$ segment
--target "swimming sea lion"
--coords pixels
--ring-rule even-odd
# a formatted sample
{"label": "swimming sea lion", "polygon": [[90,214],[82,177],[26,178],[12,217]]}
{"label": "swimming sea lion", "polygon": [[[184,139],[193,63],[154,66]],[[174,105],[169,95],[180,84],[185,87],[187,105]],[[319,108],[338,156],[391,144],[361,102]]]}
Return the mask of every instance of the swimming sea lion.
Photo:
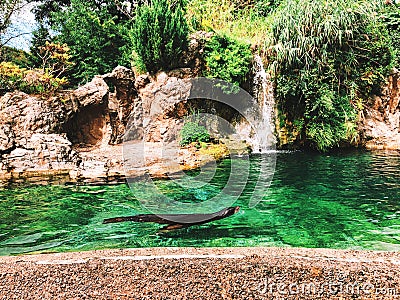
{"label": "swimming sea lion", "polygon": [[208,214],[144,214],[135,215],[135,216],[118,217],[106,219],[103,222],[103,224],[129,221],[136,222],[152,222],[160,224],[169,224],[161,229],[164,230],[170,230],[190,227],[190,226],[203,224],[228,217],[238,212],[240,208],[238,205],[234,207],[225,208],[217,212]]}

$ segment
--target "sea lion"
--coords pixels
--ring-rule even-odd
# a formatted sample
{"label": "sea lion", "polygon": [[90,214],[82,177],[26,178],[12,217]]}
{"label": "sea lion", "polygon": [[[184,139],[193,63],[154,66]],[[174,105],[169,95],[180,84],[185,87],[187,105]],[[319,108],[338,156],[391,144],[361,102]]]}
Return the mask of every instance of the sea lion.
{"label": "sea lion", "polygon": [[141,214],[133,216],[119,217],[104,219],[103,224],[122,222],[128,221],[137,222],[152,222],[160,224],[169,224],[161,229],[164,230],[171,230],[185,228],[195,225],[205,224],[210,222],[228,217],[238,212],[240,208],[238,205],[234,207],[225,208],[217,212],[212,213],[208,214],[158,214]]}

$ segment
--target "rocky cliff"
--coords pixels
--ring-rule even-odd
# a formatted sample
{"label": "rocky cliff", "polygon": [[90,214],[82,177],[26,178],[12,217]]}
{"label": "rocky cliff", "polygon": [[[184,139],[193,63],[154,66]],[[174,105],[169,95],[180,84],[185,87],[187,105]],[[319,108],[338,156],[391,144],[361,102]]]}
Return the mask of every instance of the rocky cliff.
{"label": "rocky cliff", "polygon": [[83,141],[94,145],[103,135],[102,131],[105,124],[105,111],[108,100],[108,87],[100,77],[95,77],[91,83],[75,91],[61,94],[47,99],[40,96],[33,96],[18,92],[8,93],[0,99],[0,179],[11,179],[21,177],[32,177],[46,175],[50,176],[67,173],[81,164],[82,160],[78,152],[73,149],[75,145]]}
{"label": "rocky cliff", "polygon": [[360,117],[360,126],[359,130],[362,137],[362,142],[367,149],[376,150],[400,150],[400,71],[396,71],[391,75],[389,76],[388,81],[382,90],[381,95],[375,96],[369,106],[366,107]]}
{"label": "rocky cliff", "polygon": [[[228,154],[227,148],[224,144],[212,146],[213,151],[200,151],[194,147],[178,148],[177,143],[178,136],[183,123],[183,118],[190,108],[187,104],[191,86],[187,70],[176,70],[170,73],[160,73],[153,77],[143,75],[135,77],[132,71],[123,67],[117,67],[113,72],[100,76],[96,76],[92,81],[76,90],[45,99],[20,92],[8,93],[0,99],[0,181],[18,181],[34,177],[65,175],[69,181],[94,182],[116,182],[124,179],[126,171],[123,166],[123,143],[124,139],[147,143],[145,164],[155,176],[163,176],[172,169],[165,162],[171,159],[161,155],[160,150],[174,144],[175,150],[175,163],[176,171],[197,167],[211,159],[219,159]],[[245,151],[246,143],[236,143],[235,148],[239,151]],[[202,153],[207,152],[206,158],[202,157]],[[111,92],[109,86],[113,88]]]}

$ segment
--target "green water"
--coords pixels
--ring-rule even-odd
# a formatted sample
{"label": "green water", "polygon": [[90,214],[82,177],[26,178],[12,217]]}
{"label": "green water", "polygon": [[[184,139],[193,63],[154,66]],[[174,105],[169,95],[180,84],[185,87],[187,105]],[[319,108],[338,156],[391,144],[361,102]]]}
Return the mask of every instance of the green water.
{"label": "green water", "polygon": [[[324,155],[295,152],[278,154],[274,179],[263,201],[254,208],[248,208],[248,201],[251,194],[251,187],[256,175],[252,174],[245,190],[235,205],[241,206],[241,211],[232,217],[211,223],[171,232],[159,232],[160,225],[147,223],[133,223],[101,224],[104,218],[147,212],[137,200],[127,185],[95,186],[56,185],[39,186],[25,185],[0,187],[0,255],[5,255],[36,252],[73,251],[110,248],[176,246],[280,246],[386,250],[400,251],[400,152],[358,152]],[[157,182],[158,189],[170,197],[200,202],[216,193],[225,184],[231,161],[225,160],[218,167],[215,177],[208,186],[187,191],[180,189],[177,185],[165,180]],[[256,167],[261,156],[251,158],[251,165]]]}

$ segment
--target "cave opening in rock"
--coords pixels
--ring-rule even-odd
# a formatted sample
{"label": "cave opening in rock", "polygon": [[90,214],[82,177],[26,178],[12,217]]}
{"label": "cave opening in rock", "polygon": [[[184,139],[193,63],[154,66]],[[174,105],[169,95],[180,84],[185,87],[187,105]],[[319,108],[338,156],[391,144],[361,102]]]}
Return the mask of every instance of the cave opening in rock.
{"label": "cave opening in rock", "polygon": [[107,104],[102,105],[90,106],[82,108],[78,113],[67,122],[64,129],[67,134],[68,138],[73,144],[76,147],[92,147],[100,144],[106,132],[107,112]]}

